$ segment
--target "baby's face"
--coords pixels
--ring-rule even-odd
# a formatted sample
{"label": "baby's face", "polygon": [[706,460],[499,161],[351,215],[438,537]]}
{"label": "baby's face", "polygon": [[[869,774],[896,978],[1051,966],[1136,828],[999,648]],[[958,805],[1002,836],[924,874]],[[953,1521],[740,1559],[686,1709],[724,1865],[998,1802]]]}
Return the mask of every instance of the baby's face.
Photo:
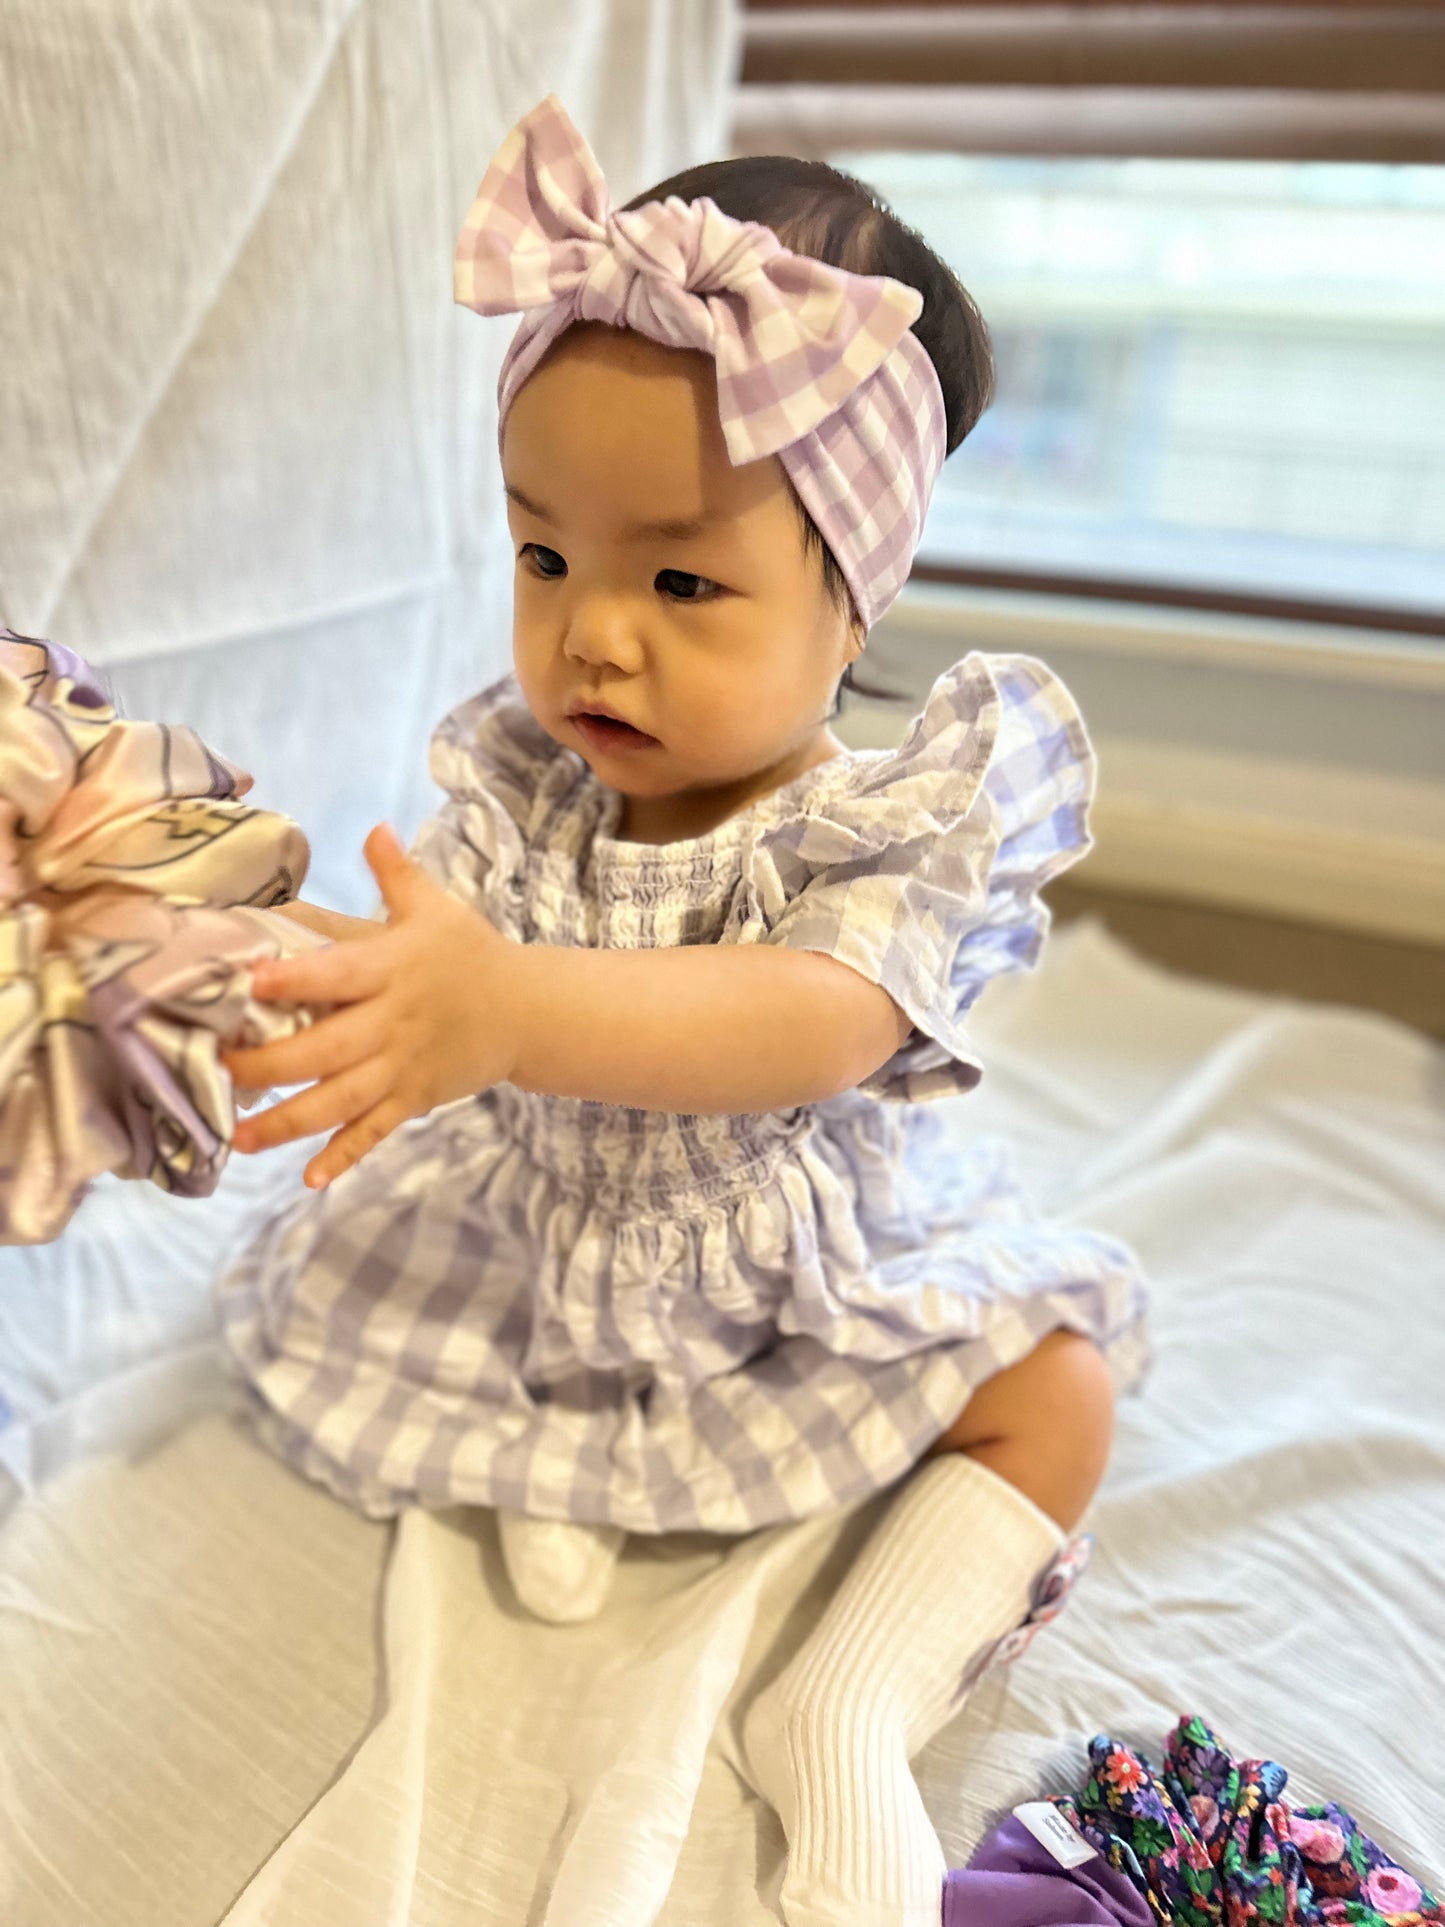
{"label": "baby's face", "polygon": [[[840,750],[825,721],[841,674],[862,643],[826,593],[819,554],[803,551],[800,515],[775,456],[734,468],[728,457],[718,416],[714,362],[700,351],[667,349],[629,330],[584,323],[570,328],[517,395],[507,418],[502,465],[515,552],[514,663],[520,687],[540,725],[627,798],[618,834],[651,843],[703,833],[759,796]],[[587,732],[567,711],[596,698],[652,740],[616,745]]]}

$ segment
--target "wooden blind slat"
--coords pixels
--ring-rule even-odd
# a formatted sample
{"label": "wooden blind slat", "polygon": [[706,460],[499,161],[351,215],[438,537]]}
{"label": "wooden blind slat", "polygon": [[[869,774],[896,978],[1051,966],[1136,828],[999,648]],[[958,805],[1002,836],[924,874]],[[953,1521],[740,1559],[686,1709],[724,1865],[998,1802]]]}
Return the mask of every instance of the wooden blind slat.
{"label": "wooden blind slat", "polygon": [[1056,4],[934,7],[780,8],[753,15],[746,22],[741,79],[744,85],[815,84],[889,85],[998,84],[1177,86],[1445,93],[1445,11],[1434,7],[1365,8],[1336,5],[1101,5],[1087,8]]}
{"label": "wooden blind slat", "polygon": [[1183,157],[1445,163],[1445,114],[1439,94],[1311,92],[1257,88],[1239,89],[1007,86],[831,86],[740,86],[735,93],[732,147],[734,154],[783,153],[822,160],[840,152],[915,149],[993,154]]}
{"label": "wooden blind slat", "polygon": [[[907,12],[960,13],[998,8],[1001,0],[743,0],[743,18],[750,24],[753,18],[784,13],[824,13],[873,14],[895,18]],[[1368,16],[1430,12],[1429,5],[1401,6],[1401,0],[1348,0],[1348,11]],[[1177,12],[1202,11],[1201,0],[1150,0],[1133,7],[1133,11]],[[1222,14],[1259,12],[1263,0],[1209,0],[1208,11]],[[1082,14],[1119,10],[1120,0],[1069,0],[1072,11]],[[1060,0],[1002,0],[1013,13],[1046,6],[1057,6]],[[1271,8],[1315,8],[1321,0],[1268,0]]]}

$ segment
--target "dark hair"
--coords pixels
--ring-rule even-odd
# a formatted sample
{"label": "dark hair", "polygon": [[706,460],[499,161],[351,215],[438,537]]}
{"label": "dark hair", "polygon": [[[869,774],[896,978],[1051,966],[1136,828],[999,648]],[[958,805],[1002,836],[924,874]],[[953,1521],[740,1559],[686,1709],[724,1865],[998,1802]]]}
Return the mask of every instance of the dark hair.
{"label": "dark hair", "polygon": [[[627,210],[674,195],[688,202],[705,196],[732,219],[760,222],[773,230],[787,248],[857,274],[888,276],[920,290],[925,304],[911,329],[927,352],[939,377],[946,413],[946,454],[952,454],[991,404],[996,387],[991,338],[982,315],[953,272],[912,227],[906,226],[869,184],[826,163],[764,154],[708,163],[681,172],[634,197]],[[815,547],[820,553],[826,589],[842,614],[858,619],[846,579],[813,520],[794,493],[801,520],[805,556]],[[900,692],[859,686],[849,664],[839,686],[861,695],[897,701]]]}

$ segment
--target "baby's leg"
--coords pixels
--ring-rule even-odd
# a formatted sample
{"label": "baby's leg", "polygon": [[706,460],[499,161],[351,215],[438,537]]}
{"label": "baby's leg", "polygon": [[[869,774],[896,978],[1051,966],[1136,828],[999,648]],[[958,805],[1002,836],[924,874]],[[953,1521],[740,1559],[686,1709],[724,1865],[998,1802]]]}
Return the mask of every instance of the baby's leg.
{"label": "baby's leg", "polygon": [[1094,1342],[1073,1330],[1055,1329],[1021,1361],[990,1378],[975,1392],[957,1421],[924,1455],[926,1460],[949,1451],[964,1451],[1016,1487],[1068,1532],[1078,1526],[1104,1474],[1113,1437],[1114,1395],[1108,1364]]}
{"label": "baby's leg", "polygon": [[1028,1616],[1034,1580],[1058,1552],[1089,1504],[1103,1471],[1112,1432],[1113,1395],[1107,1364],[1090,1341],[1060,1331],[1041,1342],[1027,1358],[988,1381],[902,1486],[810,1635],[783,1673],[754,1701],[743,1723],[743,1750],[750,1775],[781,1816],[790,1851],[780,1901],[786,1927],[938,1927],[947,1862],[907,1763],[961,1708],[971,1664]]}

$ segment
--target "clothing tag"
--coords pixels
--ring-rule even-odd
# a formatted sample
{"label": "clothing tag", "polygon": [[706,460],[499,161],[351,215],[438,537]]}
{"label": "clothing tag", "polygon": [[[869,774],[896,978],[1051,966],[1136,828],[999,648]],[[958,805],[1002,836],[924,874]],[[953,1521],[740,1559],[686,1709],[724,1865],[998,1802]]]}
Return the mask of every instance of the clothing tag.
{"label": "clothing tag", "polygon": [[1063,1867],[1072,1868],[1097,1855],[1096,1851],[1082,1836],[1059,1809],[1046,1801],[1025,1803],[1013,1809],[1014,1815]]}

